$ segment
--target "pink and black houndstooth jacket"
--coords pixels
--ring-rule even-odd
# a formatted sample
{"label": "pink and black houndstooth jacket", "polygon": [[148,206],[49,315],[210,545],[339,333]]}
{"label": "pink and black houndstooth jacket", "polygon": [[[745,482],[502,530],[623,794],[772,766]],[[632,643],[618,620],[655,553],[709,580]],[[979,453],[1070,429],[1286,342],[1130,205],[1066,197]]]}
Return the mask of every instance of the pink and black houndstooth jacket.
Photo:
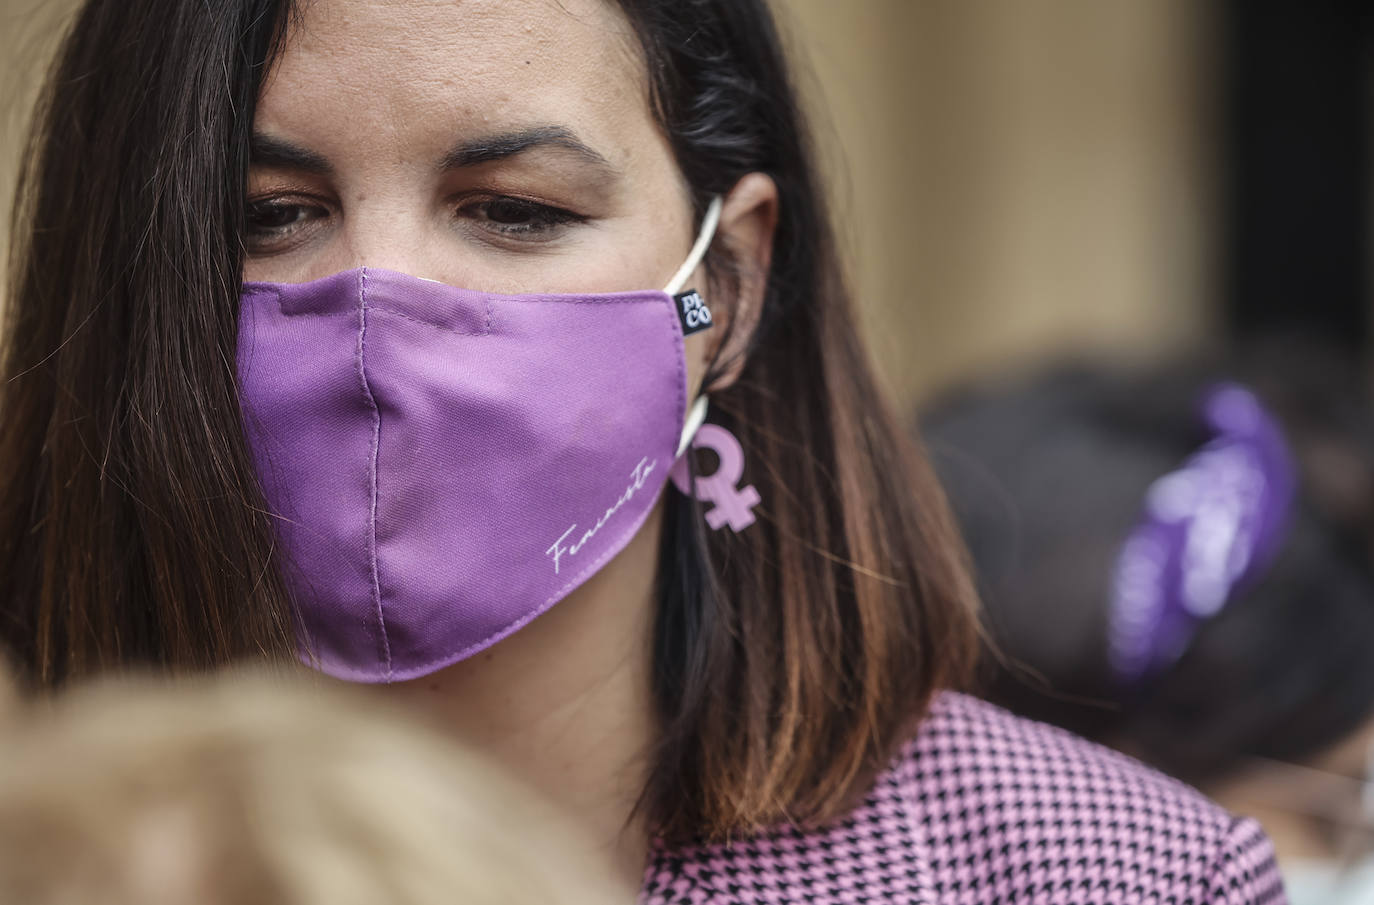
{"label": "pink and black houndstooth jacket", "polygon": [[919,732],[877,782],[862,805],[842,819],[815,830],[778,829],[730,844],[654,852],[640,902],[650,905],[749,903],[753,905],[900,903],[916,905],[1283,905],[1286,900],[1268,839],[1254,821],[1232,817],[1192,789],[1120,755],[1049,726],[1030,722],[963,694],[939,695]]}

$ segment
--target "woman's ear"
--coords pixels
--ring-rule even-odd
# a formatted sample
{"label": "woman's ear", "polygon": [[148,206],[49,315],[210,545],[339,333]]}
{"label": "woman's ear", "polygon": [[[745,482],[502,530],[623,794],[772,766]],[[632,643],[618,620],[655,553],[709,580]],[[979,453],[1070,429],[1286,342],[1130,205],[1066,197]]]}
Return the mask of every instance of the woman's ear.
{"label": "woman's ear", "polygon": [[733,303],[723,306],[728,313],[728,322],[721,334],[723,346],[711,351],[724,368],[704,391],[710,393],[727,388],[737,380],[745,363],[745,356],[761,317],[766,290],[778,212],[778,192],[772,177],[755,171],[742,177],[724,199],[717,234],[734,261],[736,293]]}

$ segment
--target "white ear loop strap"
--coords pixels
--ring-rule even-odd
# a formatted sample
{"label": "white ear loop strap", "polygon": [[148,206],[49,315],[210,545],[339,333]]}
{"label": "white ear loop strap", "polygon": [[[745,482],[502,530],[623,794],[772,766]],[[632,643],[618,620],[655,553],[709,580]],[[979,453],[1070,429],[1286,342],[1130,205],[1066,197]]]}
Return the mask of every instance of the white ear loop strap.
{"label": "white ear loop strap", "polygon": [[[716,195],[711,201],[705,213],[698,237],[683,264],[665,287],[664,291],[671,297],[679,293],[702,261],[713,239],[718,226],[722,207],[722,198]],[[688,412],[674,459],[680,458],[686,451],[695,435],[705,420],[708,404],[706,394],[697,396]]]}
{"label": "white ear loop strap", "polygon": [[680,458],[686,451],[706,418],[708,406],[707,395],[703,394],[697,397],[687,415],[680,441],[674,459]]}
{"label": "white ear loop strap", "polygon": [[720,218],[722,203],[720,196],[716,196],[711,201],[705,213],[700,231],[696,240],[686,259],[663,290],[670,295],[675,295],[681,291],[687,281],[700,264],[713,239]]}

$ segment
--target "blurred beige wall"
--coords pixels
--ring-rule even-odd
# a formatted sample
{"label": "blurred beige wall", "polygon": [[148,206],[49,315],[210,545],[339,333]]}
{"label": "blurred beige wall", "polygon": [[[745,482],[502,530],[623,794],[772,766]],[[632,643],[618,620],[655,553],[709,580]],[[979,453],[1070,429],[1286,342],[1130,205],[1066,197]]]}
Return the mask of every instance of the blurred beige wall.
{"label": "blurred beige wall", "polygon": [[[1214,249],[1208,122],[1207,0],[773,0],[797,53],[810,70],[801,79],[812,101],[870,346],[890,388],[904,407],[948,381],[1078,348],[1144,357],[1166,346],[1195,342],[1209,331]],[[74,0],[0,0],[1,189],[8,199],[23,122],[59,24]]]}
{"label": "blurred beige wall", "polygon": [[[9,210],[30,112],[64,23],[75,6],[74,0],[0,0],[0,210],[0,251],[8,248]],[[4,286],[3,277],[8,255],[0,252],[0,286]]]}
{"label": "blurred beige wall", "polygon": [[775,0],[815,73],[813,97],[830,126],[821,130],[850,247],[866,334],[891,388],[906,405],[947,382],[1072,351],[1146,357],[1166,347],[1198,342],[1211,330],[1215,245],[1209,124],[1208,2],[1182,0]]}

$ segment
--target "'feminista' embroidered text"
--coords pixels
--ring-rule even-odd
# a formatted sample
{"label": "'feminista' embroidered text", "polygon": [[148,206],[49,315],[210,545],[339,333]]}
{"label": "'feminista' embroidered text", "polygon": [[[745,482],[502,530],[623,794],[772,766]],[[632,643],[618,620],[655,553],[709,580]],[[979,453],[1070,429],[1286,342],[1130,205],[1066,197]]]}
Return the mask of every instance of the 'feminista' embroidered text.
{"label": "'feminista' embroidered text", "polygon": [[593,526],[583,532],[580,538],[569,546],[565,546],[564,541],[578,528],[576,523],[570,526],[546,552],[552,558],[556,574],[560,572],[561,560],[564,555],[574,556],[599,532],[609,519],[636,495],[644,487],[655,468],[656,463],[645,457],[635,466],[631,474],[631,483],[615,502],[609,507]]}

